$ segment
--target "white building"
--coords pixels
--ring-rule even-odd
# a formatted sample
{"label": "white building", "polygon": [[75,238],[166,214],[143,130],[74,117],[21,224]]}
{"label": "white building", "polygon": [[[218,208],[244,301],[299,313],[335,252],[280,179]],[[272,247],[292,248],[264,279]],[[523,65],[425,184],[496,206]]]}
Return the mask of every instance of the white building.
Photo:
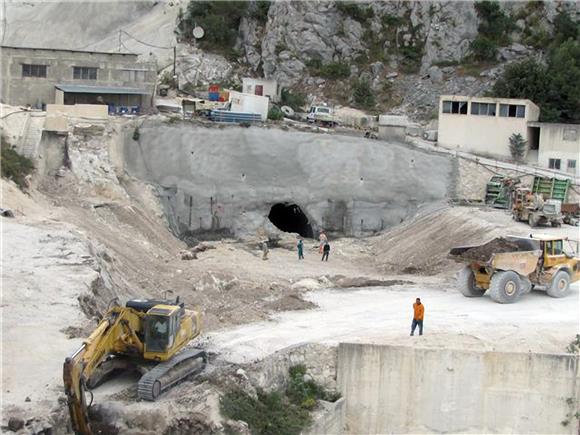
{"label": "white building", "polygon": [[438,143],[442,146],[449,148],[486,155],[508,158],[512,158],[509,148],[509,139],[512,134],[519,133],[528,142],[530,150],[528,160],[536,161],[537,157],[538,141],[534,135],[539,133],[528,126],[528,122],[539,120],[540,108],[528,99],[511,99],[444,95],[440,97],[438,136]]}
{"label": "white building", "polygon": [[230,111],[235,112],[249,113],[256,114],[260,114],[262,121],[266,121],[268,115],[269,105],[269,98],[264,96],[242,93],[234,91],[230,91]]}
{"label": "white building", "polygon": [[278,85],[277,81],[273,80],[253,78],[242,78],[242,92],[245,94],[249,94],[268,97],[272,102],[279,102],[281,94],[281,89]]}
{"label": "white building", "polygon": [[539,130],[539,141],[538,164],[543,167],[570,173],[572,175],[580,177],[580,168],[578,164],[580,159],[580,125],[576,124],[544,123],[531,122],[528,124],[530,128]]}

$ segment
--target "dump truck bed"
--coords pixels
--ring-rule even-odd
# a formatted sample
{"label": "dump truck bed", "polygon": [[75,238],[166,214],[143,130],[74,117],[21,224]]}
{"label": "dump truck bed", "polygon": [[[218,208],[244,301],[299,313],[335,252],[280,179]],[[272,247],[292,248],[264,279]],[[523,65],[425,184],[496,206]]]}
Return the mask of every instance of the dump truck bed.
{"label": "dump truck bed", "polygon": [[541,251],[537,241],[529,239],[506,237],[500,237],[481,245],[467,246],[452,248],[449,254],[450,258],[457,262],[464,263],[476,263],[482,266],[487,266],[499,270],[513,270],[522,275],[528,275],[534,271],[537,266],[538,260],[541,255]]}

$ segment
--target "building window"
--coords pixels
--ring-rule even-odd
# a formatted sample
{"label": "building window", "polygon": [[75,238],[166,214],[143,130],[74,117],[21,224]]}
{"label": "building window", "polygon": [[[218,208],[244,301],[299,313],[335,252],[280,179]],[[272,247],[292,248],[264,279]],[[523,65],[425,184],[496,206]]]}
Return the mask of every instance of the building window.
{"label": "building window", "polygon": [[473,115],[496,116],[496,109],[497,105],[494,103],[483,103],[471,102],[471,114]]}
{"label": "building window", "polygon": [[563,130],[563,140],[566,141],[576,141],[578,138],[578,129],[573,127],[565,127]]}
{"label": "building window", "polygon": [[576,171],[576,160],[572,160],[571,159],[567,160],[567,171],[573,173],[577,172]]}
{"label": "building window", "polygon": [[145,77],[146,71],[142,70],[123,70],[123,80],[129,82],[143,82],[145,81]]}
{"label": "building window", "polygon": [[97,78],[97,68],[95,67],[75,67],[77,66],[73,67],[73,79],[92,80],[96,80]]}
{"label": "building window", "polygon": [[525,118],[525,105],[516,105],[500,104],[500,111],[499,116],[504,117],[510,117]]}
{"label": "building window", "polygon": [[560,170],[561,168],[561,160],[559,159],[551,159],[550,157],[549,162],[549,168],[552,169]]}
{"label": "building window", "polygon": [[467,107],[468,103],[467,102],[459,101],[443,101],[443,113],[462,114],[467,114]]}
{"label": "building window", "polygon": [[26,64],[22,64],[22,77],[38,77],[47,78],[47,65],[38,65]]}

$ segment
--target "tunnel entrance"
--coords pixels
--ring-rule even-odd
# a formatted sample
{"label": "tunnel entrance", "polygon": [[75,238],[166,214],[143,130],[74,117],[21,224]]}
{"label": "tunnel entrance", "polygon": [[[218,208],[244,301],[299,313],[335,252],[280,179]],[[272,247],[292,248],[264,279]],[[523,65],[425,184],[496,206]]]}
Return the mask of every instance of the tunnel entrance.
{"label": "tunnel entrance", "polygon": [[269,220],[280,230],[286,232],[299,233],[302,237],[313,238],[313,231],[311,226],[307,217],[298,205],[287,203],[278,203],[273,205],[268,216]]}

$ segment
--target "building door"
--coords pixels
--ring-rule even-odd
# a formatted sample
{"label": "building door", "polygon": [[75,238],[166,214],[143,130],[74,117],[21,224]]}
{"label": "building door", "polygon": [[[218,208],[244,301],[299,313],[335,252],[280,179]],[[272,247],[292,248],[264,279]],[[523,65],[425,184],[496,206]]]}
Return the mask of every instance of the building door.
{"label": "building door", "polygon": [[263,85],[256,85],[255,88],[255,95],[263,96]]}

